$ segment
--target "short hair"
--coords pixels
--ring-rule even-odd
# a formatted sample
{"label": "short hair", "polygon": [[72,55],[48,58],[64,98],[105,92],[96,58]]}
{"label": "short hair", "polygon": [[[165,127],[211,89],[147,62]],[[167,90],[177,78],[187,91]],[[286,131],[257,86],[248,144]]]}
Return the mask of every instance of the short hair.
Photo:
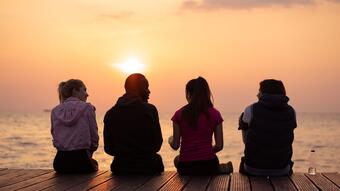
{"label": "short hair", "polygon": [[282,81],[273,79],[267,79],[260,82],[260,92],[263,94],[269,94],[282,95],[286,95],[286,91],[284,85]]}
{"label": "short hair", "polygon": [[126,92],[137,91],[138,93],[142,89],[146,79],[144,75],[139,73],[135,73],[130,75],[129,75],[126,80],[124,85]]}

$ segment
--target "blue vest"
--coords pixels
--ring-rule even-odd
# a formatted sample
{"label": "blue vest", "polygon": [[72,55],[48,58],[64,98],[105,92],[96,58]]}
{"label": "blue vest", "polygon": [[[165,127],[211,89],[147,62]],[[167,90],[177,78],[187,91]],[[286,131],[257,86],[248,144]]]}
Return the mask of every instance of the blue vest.
{"label": "blue vest", "polygon": [[289,98],[285,96],[275,95],[263,95],[258,102],[252,105],[252,119],[249,125],[248,133],[245,148],[245,163],[249,166],[264,169],[280,169],[284,168],[290,163],[293,152],[292,145],[294,137],[294,133],[293,132],[297,125],[296,120],[295,112],[293,108],[287,104]]}

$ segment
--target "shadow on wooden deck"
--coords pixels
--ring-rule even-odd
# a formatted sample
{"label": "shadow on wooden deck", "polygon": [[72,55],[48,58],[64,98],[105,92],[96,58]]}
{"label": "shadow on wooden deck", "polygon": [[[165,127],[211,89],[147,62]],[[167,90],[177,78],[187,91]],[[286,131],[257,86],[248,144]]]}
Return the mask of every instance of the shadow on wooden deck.
{"label": "shadow on wooden deck", "polygon": [[72,190],[76,191],[81,190],[143,190],[179,191],[182,190],[187,191],[220,190],[241,191],[252,190],[265,191],[269,190],[281,191],[301,190],[312,191],[325,190],[340,191],[340,173],[319,173],[315,175],[311,175],[300,173],[296,173],[289,177],[274,177],[270,178],[262,177],[250,177],[237,173],[230,175],[208,176],[179,176],[175,171],[168,171],[156,176],[118,176],[112,175],[110,171],[101,171],[90,174],[85,174],[61,175],[56,173],[52,170],[32,169],[5,169],[3,167],[0,171],[0,191],[17,190]]}

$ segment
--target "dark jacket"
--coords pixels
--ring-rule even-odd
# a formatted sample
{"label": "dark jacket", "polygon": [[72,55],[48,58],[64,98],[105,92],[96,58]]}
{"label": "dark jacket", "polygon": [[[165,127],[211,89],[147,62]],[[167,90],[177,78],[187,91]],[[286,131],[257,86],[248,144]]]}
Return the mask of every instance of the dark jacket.
{"label": "dark jacket", "polygon": [[160,149],[163,141],[159,122],[157,109],[154,105],[144,102],[137,97],[132,97],[125,94],[125,95],[118,99],[117,103],[107,112],[104,118],[104,149],[107,154],[115,156],[111,166],[112,171],[117,174],[150,174],[158,172],[162,172],[164,168],[161,157],[157,153]]}
{"label": "dark jacket", "polygon": [[291,159],[293,152],[292,145],[294,138],[294,130],[297,126],[295,112],[293,108],[288,104],[289,98],[285,96],[273,95],[263,95],[258,102],[252,105],[252,119],[247,130],[247,136],[245,144],[245,163],[251,167],[263,169],[279,169],[284,168],[291,163]]}

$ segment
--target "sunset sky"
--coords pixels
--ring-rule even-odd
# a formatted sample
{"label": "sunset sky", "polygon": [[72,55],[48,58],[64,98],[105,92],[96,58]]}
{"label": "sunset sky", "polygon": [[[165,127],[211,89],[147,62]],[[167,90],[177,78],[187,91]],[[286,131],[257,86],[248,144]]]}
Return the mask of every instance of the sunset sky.
{"label": "sunset sky", "polygon": [[95,105],[99,113],[110,108],[124,92],[123,84],[127,74],[116,65],[131,62],[145,65],[144,73],[149,80],[151,93],[150,102],[156,105],[160,113],[172,113],[185,104],[184,88],[187,81],[200,76],[206,78],[211,87],[216,108],[223,112],[239,112],[256,100],[259,81],[268,78],[281,79],[285,84],[290,102],[298,112],[340,112],[340,25],[340,0],[334,0],[165,0],[157,1],[145,0],[141,1],[123,0],[57,0],[0,0],[0,112],[38,112],[48,108],[52,108],[58,103],[57,86],[60,81],[75,78],[83,80],[87,86],[89,96],[88,101]]}

